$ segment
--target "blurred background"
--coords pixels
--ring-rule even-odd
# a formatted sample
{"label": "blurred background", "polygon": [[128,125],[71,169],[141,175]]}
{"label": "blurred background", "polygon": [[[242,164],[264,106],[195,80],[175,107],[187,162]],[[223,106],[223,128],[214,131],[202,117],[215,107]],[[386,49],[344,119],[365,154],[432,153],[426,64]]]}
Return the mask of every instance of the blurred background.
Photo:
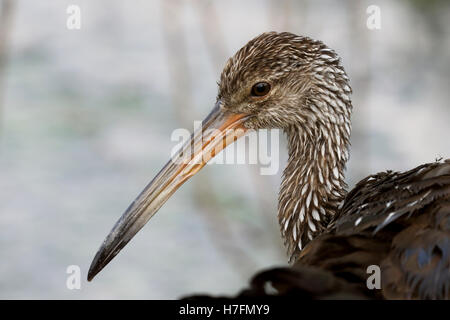
{"label": "blurred background", "polygon": [[[172,130],[180,127],[192,130],[194,120],[201,120],[214,105],[220,72],[227,58],[252,38],[265,31],[288,31],[322,40],[339,53],[352,82],[354,108],[351,159],[348,165],[347,179],[350,186],[370,173],[388,169],[403,170],[450,155],[449,60],[450,56],[449,1],[322,1],[234,0],[230,1],[146,0],[67,0],[52,1],[0,0],[0,299],[41,299],[173,299],[191,293],[231,294],[243,288],[251,275],[260,269],[287,263],[276,216],[277,196],[281,172],[275,176],[260,176],[258,165],[209,165],[181,188],[116,258],[89,284],[85,280],[91,260],[103,240],[121,214],[167,160],[175,143],[170,140]],[[69,290],[66,286],[68,265],[80,265],[82,278],[81,290]],[[66,26],[68,5],[78,5],[81,10],[81,30],[69,30]],[[375,4],[381,9],[381,30],[369,30],[366,25],[368,6]],[[286,159],[285,150],[281,150],[283,166]]]}

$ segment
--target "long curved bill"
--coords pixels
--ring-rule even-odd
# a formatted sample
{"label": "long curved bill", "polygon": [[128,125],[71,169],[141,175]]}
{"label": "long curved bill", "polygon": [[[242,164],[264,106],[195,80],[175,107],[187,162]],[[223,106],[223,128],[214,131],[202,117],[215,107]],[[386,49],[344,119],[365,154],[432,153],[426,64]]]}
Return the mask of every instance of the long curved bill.
{"label": "long curved bill", "polygon": [[211,112],[202,123],[202,127],[192,134],[190,141],[186,142],[183,146],[168,162],[128,208],[117,222],[100,247],[91,264],[88,274],[88,281],[92,280],[120,251],[184,182],[194,175],[211,159],[227,146],[245,134],[247,130],[243,125],[248,115],[232,113],[221,111],[219,100]]}

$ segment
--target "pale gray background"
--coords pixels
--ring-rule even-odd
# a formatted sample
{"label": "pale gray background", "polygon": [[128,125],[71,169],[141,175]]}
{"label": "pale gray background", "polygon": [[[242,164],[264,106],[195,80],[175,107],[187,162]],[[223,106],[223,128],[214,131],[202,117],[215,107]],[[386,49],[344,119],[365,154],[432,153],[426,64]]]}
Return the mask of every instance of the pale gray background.
{"label": "pale gray background", "polygon": [[[259,176],[257,165],[216,165],[207,167],[178,191],[155,217],[91,284],[85,280],[88,267],[98,247],[122,212],[166,161],[174,144],[170,139],[171,130],[181,127],[192,129],[193,120],[200,120],[212,108],[216,94],[216,82],[226,58],[255,36],[265,31],[289,31],[320,39],[338,52],[352,81],[354,108],[351,160],[348,167],[348,181],[350,185],[370,173],[387,169],[407,169],[439,157],[450,157],[449,58],[449,4],[445,1],[218,1],[22,0],[1,0],[13,4],[11,15],[0,15],[1,55],[7,58],[0,71],[0,298],[88,299],[131,298],[176,298],[187,293],[204,292],[219,294],[233,293],[243,287],[249,277],[259,269],[287,263],[276,220],[276,202],[280,176]],[[76,32],[66,29],[66,9],[69,4],[78,4],[82,11],[82,28]],[[71,291],[66,288],[66,266],[78,264],[82,271],[82,289]],[[382,30],[371,31],[366,28],[366,9],[371,3],[381,7]]]}

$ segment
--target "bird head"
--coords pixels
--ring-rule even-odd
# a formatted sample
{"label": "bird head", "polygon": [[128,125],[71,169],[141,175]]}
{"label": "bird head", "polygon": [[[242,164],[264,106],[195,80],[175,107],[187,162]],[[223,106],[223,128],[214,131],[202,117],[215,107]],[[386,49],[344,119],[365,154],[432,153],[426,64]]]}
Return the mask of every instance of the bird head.
{"label": "bird head", "polygon": [[349,125],[351,106],[349,97],[350,89],[346,75],[335,52],[321,42],[289,33],[268,32],[255,38],[249,42],[228,60],[221,75],[216,103],[213,109],[202,123],[202,127],[193,133],[190,139],[170,160],[147,186],[119,219],[99,249],[91,265],[88,275],[88,281],[101,271],[147,222],[182,184],[196,173],[212,158],[228,145],[251,130],[266,128],[279,128],[287,131],[294,127],[307,133],[312,138],[322,136],[320,132],[329,135],[338,124]]}
{"label": "bird head", "polygon": [[253,39],[238,51],[226,64],[220,78],[217,100],[221,107],[222,111],[249,116],[243,126],[250,129],[273,128],[287,129],[291,126],[308,126],[312,129],[321,129],[320,126],[329,126],[330,124],[349,121],[351,110],[349,95],[351,91],[346,74],[336,53],[321,42],[307,37],[302,37],[286,32],[282,33],[268,32]]}

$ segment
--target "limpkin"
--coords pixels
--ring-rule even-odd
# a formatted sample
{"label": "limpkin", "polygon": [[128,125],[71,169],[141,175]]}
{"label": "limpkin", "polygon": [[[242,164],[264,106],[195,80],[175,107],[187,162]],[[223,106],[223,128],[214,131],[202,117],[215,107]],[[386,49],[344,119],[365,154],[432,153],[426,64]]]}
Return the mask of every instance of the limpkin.
{"label": "limpkin", "polygon": [[[250,41],[228,60],[221,75],[215,107],[202,123],[202,128],[193,133],[190,140],[161,170],[123,214],[104,241],[92,262],[88,275],[89,281],[104,268],[182,184],[201,169],[209,160],[228,145],[251,130],[274,128],[282,129],[287,136],[289,157],[279,194],[278,218],[289,256],[294,263],[291,267],[273,269],[257,275],[242,295],[268,295],[265,285],[270,282],[277,295],[288,295],[294,293],[311,297],[334,297],[341,292],[371,298],[448,299],[450,288],[450,160],[437,160],[402,173],[389,171],[371,175],[359,182],[353,190],[347,192],[344,177],[345,166],[349,156],[352,105],[350,96],[352,92],[347,75],[336,52],[320,41],[290,33],[267,32],[260,35]],[[368,265],[380,266],[382,290],[369,290],[366,285]]]}

